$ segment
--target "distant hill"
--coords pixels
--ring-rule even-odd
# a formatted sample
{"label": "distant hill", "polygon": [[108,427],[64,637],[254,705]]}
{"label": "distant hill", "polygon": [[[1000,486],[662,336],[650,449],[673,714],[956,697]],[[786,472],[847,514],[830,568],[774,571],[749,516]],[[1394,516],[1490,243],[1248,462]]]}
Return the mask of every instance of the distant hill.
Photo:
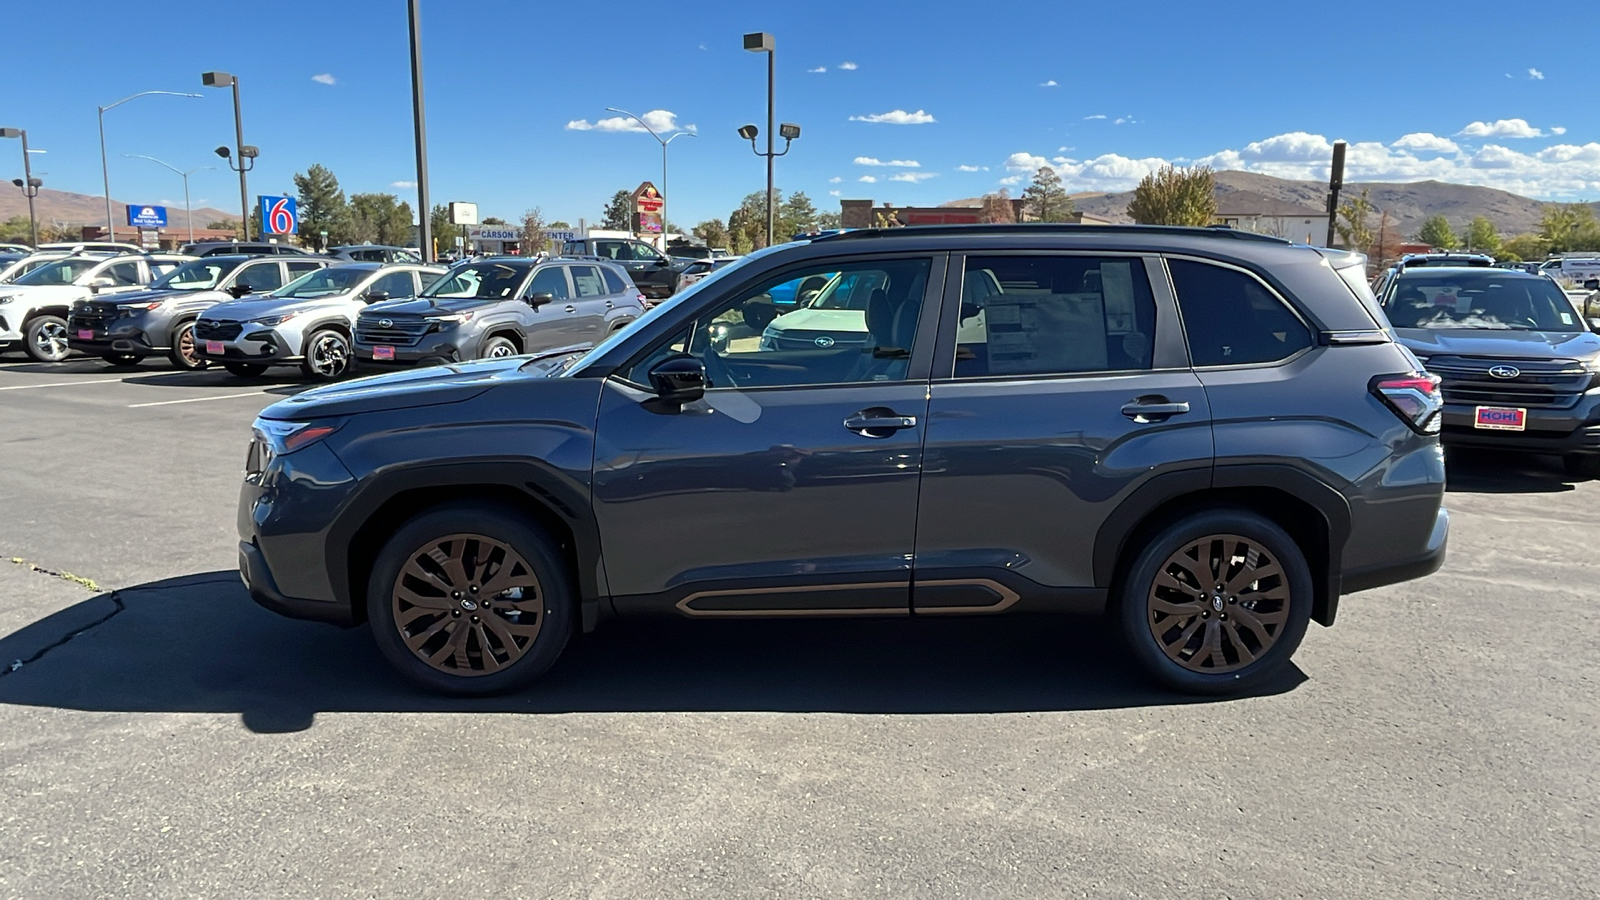
{"label": "distant hill", "polygon": [[[1408,183],[1346,183],[1340,199],[1347,199],[1369,189],[1374,208],[1391,213],[1403,234],[1414,235],[1427,217],[1442,213],[1458,233],[1477,215],[1487,216],[1503,236],[1538,230],[1545,208],[1551,204],[1497,189],[1432,181]],[[1326,206],[1327,185],[1322,182],[1289,180],[1262,174],[1239,171],[1220,171],[1216,173],[1218,196],[1241,191],[1276,201],[1321,210]],[[1073,195],[1076,210],[1118,222],[1131,222],[1126,210],[1133,191],[1110,193],[1085,193]],[[977,206],[977,197],[941,204],[948,206]],[[1600,202],[1592,205],[1600,214]]]}
{"label": "distant hill", "polygon": [[[96,225],[105,224],[104,197],[97,195],[87,195],[45,188],[35,200],[36,213],[41,223],[59,221],[76,225],[92,224]],[[27,198],[18,190],[8,185],[0,185],[0,221],[28,214]],[[239,213],[205,207],[193,209],[194,226],[201,229],[212,222],[227,219],[236,221]],[[167,206],[168,231],[186,229],[188,225],[183,208],[179,206]],[[126,227],[125,202],[113,198],[112,212],[119,230]]]}

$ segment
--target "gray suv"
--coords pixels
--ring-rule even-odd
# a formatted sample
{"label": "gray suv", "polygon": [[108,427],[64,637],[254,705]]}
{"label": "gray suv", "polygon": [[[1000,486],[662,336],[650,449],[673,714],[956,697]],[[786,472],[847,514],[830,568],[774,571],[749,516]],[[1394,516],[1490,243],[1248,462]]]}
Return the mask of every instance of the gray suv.
{"label": "gray suv", "polygon": [[370,303],[413,298],[447,271],[442,267],[354,262],[310,272],[273,293],[259,297],[252,296],[216,304],[205,311],[197,321],[194,334],[197,354],[203,359],[221,364],[232,374],[243,377],[261,376],[270,366],[298,363],[305,376],[328,381],[344,375],[350,368],[352,339],[358,314]]}
{"label": "gray suv", "polygon": [[219,302],[253,293],[268,293],[307,273],[328,266],[329,260],[305,256],[237,256],[212,256],[190,261],[154,282],[146,290],[82,302],[73,307],[67,326],[69,347],[99,357],[115,367],[136,365],[149,355],[166,354],[174,366],[184,370],[203,369],[210,363],[196,352],[193,324],[201,313]]}
{"label": "gray suv", "polygon": [[619,268],[599,261],[555,259],[496,258],[457,265],[414,300],[376,303],[362,310],[356,324],[355,355],[361,366],[432,364],[540,353],[577,346],[591,347],[644,313],[642,297]]}
{"label": "gray suv", "polygon": [[[241,572],[255,600],[287,615],[369,627],[384,657],[430,689],[465,694],[514,689],[550,668],[572,635],[613,618],[939,617],[1072,612],[1111,615],[1135,660],[1165,686],[1214,695],[1261,686],[1287,666],[1310,621],[1331,625],[1345,595],[1426,575],[1442,564],[1448,531],[1438,383],[1394,337],[1364,280],[1364,257],[1228,230],[1163,227],[1039,225],[859,230],[765,249],[715,273],[577,360],[496,360],[320,387],[269,406],[255,422],[238,515]],[[776,346],[761,341],[775,295],[790,297],[814,278],[867,283],[863,342]]]}

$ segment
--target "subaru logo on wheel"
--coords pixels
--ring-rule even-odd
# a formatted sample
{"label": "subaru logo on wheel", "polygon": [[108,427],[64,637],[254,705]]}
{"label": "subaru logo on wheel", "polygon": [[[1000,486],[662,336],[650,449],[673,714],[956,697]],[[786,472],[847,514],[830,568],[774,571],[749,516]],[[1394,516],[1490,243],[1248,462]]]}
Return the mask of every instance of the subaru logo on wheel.
{"label": "subaru logo on wheel", "polygon": [[393,323],[391,319],[380,319],[378,323],[380,327],[387,328],[392,327]]}
{"label": "subaru logo on wheel", "polygon": [[815,345],[822,348],[826,348],[834,346],[836,340],[830,336],[818,336],[814,341]]}
{"label": "subaru logo on wheel", "polygon": [[1505,379],[1512,379],[1520,376],[1520,370],[1514,366],[1508,365],[1497,365],[1488,369],[1488,374],[1496,378]]}

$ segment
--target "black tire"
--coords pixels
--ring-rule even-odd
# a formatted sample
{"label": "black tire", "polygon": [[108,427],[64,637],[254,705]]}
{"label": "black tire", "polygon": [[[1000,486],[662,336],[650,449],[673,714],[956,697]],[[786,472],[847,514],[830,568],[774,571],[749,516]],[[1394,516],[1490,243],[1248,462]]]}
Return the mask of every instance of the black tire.
{"label": "black tire", "polygon": [[39,362],[50,363],[62,362],[71,353],[67,343],[67,325],[65,320],[60,317],[51,315],[42,315],[29,320],[24,328],[23,348],[29,357]]}
{"label": "black tire", "polygon": [[479,359],[503,358],[517,355],[520,352],[513,341],[506,337],[497,335],[489,338],[485,341],[480,350]]}
{"label": "black tire", "polygon": [[222,367],[232,375],[242,378],[256,378],[265,373],[268,367],[260,364],[225,362]]}
{"label": "black tire", "polygon": [[[440,693],[468,696],[502,693],[530,684],[553,665],[569,640],[576,618],[576,593],[558,543],[513,510],[483,503],[454,503],[433,508],[407,521],[385,544],[375,560],[366,591],[369,624],[378,649],[392,665],[413,682]],[[513,553],[525,564],[506,576],[533,580],[534,596],[528,597],[525,586],[492,595],[452,591],[456,580],[468,580],[469,588],[488,587],[501,576]],[[413,560],[432,551],[459,560],[459,579],[437,562],[438,574],[425,581],[409,573],[419,571]],[[499,662],[507,624],[532,635],[506,662]],[[479,563],[476,558],[486,545],[497,543],[506,549],[506,556]],[[461,651],[447,652],[457,634],[463,634]],[[419,653],[445,654],[437,664],[428,662]],[[485,649],[496,658],[494,667],[484,663]],[[415,652],[407,643],[407,634],[420,646]],[[521,619],[531,611],[536,615],[530,623]],[[512,609],[517,604],[533,607],[529,610]],[[481,599],[481,607],[465,601]]]}
{"label": "black tire", "polygon": [[1563,457],[1563,464],[1565,469],[1569,474],[1582,479],[1600,479],[1600,454],[1573,453]]}
{"label": "black tire", "polygon": [[142,362],[144,357],[138,354],[128,353],[110,353],[102,355],[102,359],[108,364],[114,367],[125,368],[137,366]]}
{"label": "black tire", "polygon": [[194,321],[179,324],[172,332],[168,356],[174,367],[183,371],[199,371],[210,367],[210,362],[197,354],[193,332]]}
{"label": "black tire", "polygon": [[[1279,526],[1257,514],[1243,509],[1223,508],[1194,513],[1167,525],[1137,548],[1121,574],[1115,608],[1123,635],[1137,661],[1152,677],[1169,688],[1198,695],[1226,695],[1248,690],[1271,678],[1287,664],[1304,636],[1314,599],[1311,573],[1303,552]],[[1217,584],[1205,583],[1200,591],[1189,591],[1186,584],[1199,578],[1176,558],[1193,548],[1196,567],[1210,571],[1215,579],[1218,565],[1226,570],[1219,581],[1231,589],[1217,592]],[[1259,580],[1240,584],[1251,558],[1261,563],[1264,557],[1269,564],[1251,567]],[[1229,550],[1228,538],[1243,539]],[[1271,561],[1276,561],[1278,573],[1271,572]],[[1194,610],[1187,616],[1172,610]]]}
{"label": "black tire", "polygon": [[353,349],[349,338],[336,329],[319,329],[308,336],[303,346],[304,358],[300,367],[306,377],[321,381],[333,381],[349,373],[353,359]]}

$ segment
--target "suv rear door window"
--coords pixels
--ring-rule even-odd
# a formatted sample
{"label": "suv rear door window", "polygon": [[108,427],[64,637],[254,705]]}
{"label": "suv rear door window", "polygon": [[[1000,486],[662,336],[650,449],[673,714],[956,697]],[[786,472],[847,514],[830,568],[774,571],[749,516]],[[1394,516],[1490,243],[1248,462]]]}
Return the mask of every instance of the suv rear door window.
{"label": "suv rear door window", "polygon": [[625,260],[633,258],[631,249],[625,241],[605,241],[596,241],[594,254],[606,258],[616,260]]}
{"label": "suv rear door window", "polygon": [[964,274],[954,370],[955,377],[1054,375],[1089,372],[1143,370],[1151,367],[1156,308],[1142,258],[1057,255],[968,257]]}
{"label": "suv rear door window", "polygon": [[313,261],[287,261],[286,263],[289,273],[290,280],[322,267],[321,263]]}
{"label": "suv rear door window", "polygon": [[269,261],[249,265],[240,272],[234,282],[236,286],[249,286],[256,294],[275,290],[283,285],[278,262]]}
{"label": "suv rear door window", "polygon": [[611,269],[603,266],[598,268],[603,275],[609,293],[623,293],[630,290],[630,285],[626,283],[621,276]]}
{"label": "suv rear door window", "polygon": [[1312,345],[1311,333],[1302,320],[1256,278],[1240,270],[1202,262],[1174,259],[1169,264],[1194,367],[1265,363],[1283,360]]}
{"label": "suv rear door window", "polygon": [[571,270],[576,296],[582,298],[598,296],[607,293],[605,284],[596,267],[592,266],[571,266]]}
{"label": "suv rear door window", "polygon": [[105,275],[111,278],[114,283],[119,286],[135,286],[141,284],[139,264],[135,261],[128,261],[112,265],[106,270]]}

